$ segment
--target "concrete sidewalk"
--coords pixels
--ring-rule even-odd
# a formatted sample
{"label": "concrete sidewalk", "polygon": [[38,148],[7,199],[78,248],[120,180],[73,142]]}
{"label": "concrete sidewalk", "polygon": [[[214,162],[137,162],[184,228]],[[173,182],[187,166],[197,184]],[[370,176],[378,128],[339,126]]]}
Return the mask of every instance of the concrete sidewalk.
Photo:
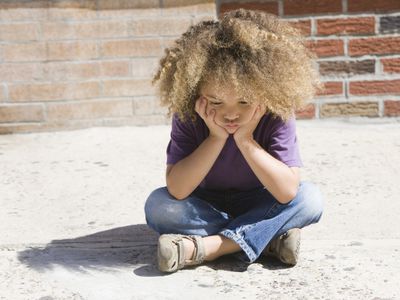
{"label": "concrete sidewalk", "polygon": [[394,119],[379,121],[312,121],[298,121],[298,135],[303,162],[302,179],[314,182],[321,188],[325,198],[325,212],[320,223],[302,229],[301,261],[294,268],[287,268],[272,259],[260,258],[255,264],[247,265],[227,255],[214,262],[168,275],[161,274],[156,267],[156,247],[157,235],[146,227],[143,209],[145,199],[152,190],[164,184],[165,166],[165,151],[169,138],[169,126],[97,128],[66,132],[7,135],[0,137],[0,299],[186,299],[311,299],[400,299],[400,122]]}

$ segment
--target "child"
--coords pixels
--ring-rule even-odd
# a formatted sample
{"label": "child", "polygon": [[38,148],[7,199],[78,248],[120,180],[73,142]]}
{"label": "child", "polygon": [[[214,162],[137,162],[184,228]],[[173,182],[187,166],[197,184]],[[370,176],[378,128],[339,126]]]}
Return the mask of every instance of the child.
{"label": "child", "polygon": [[309,182],[300,181],[299,168],[303,166],[299,153],[296,135],[294,111],[302,106],[305,101],[312,98],[321,85],[318,79],[318,73],[313,66],[314,55],[308,51],[298,30],[271,14],[240,9],[226,13],[220,21],[204,21],[192,27],[179,38],[160,61],[160,67],[152,82],[158,82],[161,100],[169,109],[169,115],[173,114],[171,136],[167,149],[166,186],[153,191],[146,201],[145,210],[147,224],[161,235],[158,242],[158,266],[161,272],[174,272],[188,265],[197,265],[205,261],[211,261],[223,255],[235,253],[236,257],[248,263],[255,261],[261,254],[275,256],[285,264],[293,265],[297,264],[300,244],[300,228],[319,221],[322,213],[322,198],[318,187]]}

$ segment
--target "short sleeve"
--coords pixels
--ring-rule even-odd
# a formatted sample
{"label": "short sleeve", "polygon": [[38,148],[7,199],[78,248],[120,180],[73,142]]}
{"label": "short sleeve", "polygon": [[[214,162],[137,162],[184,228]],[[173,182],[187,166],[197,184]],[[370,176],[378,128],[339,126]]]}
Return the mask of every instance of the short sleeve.
{"label": "short sleeve", "polygon": [[171,138],[167,147],[166,153],[167,155],[167,164],[174,164],[189,155],[197,148],[196,137],[193,123],[189,119],[187,122],[183,122],[179,119],[177,114],[174,114],[172,119]]}
{"label": "short sleeve", "polygon": [[286,164],[287,166],[292,167],[303,167],[303,164],[300,155],[297,137],[296,134],[296,121],[294,116],[285,123],[282,119],[278,118],[274,120],[274,124],[271,129],[272,130],[270,138],[269,146],[267,151],[275,158]]}

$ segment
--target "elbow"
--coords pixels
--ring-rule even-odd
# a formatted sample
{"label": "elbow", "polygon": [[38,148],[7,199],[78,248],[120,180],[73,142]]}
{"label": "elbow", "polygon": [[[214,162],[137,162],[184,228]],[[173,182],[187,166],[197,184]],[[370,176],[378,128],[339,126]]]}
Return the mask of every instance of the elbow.
{"label": "elbow", "polygon": [[177,200],[181,200],[185,199],[188,195],[185,195],[184,193],[177,191],[172,187],[171,186],[170,184],[167,184],[167,189],[170,195],[174,197]]}
{"label": "elbow", "polygon": [[285,194],[277,200],[282,204],[287,204],[293,200],[295,197],[296,199],[297,194],[299,191],[300,182],[300,178],[298,176],[292,186],[292,187],[286,189]]}
{"label": "elbow", "polygon": [[172,196],[177,200],[183,200],[187,198],[191,193],[194,190],[189,189],[184,185],[180,184],[179,180],[176,180],[168,174],[166,178],[166,182],[168,193]]}
{"label": "elbow", "polygon": [[283,205],[286,205],[294,199],[294,197],[279,197],[281,198],[277,199],[278,202]]}
{"label": "elbow", "polygon": [[289,203],[296,197],[298,190],[297,186],[296,189],[290,190],[285,193],[285,194],[280,196],[277,200],[280,204],[285,205]]}

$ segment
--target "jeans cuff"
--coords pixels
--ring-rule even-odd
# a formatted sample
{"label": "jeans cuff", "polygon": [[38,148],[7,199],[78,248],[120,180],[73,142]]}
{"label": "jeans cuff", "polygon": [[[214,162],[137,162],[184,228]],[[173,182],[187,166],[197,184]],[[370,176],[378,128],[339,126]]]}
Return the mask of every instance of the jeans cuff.
{"label": "jeans cuff", "polygon": [[250,263],[254,262],[257,258],[256,254],[250,246],[246,243],[241,235],[234,233],[232,230],[226,229],[218,233],[236,242],[242,249],[246,255],[248,259],[246,259],[241,253],[234,255],[239,259],[244,261]]}

